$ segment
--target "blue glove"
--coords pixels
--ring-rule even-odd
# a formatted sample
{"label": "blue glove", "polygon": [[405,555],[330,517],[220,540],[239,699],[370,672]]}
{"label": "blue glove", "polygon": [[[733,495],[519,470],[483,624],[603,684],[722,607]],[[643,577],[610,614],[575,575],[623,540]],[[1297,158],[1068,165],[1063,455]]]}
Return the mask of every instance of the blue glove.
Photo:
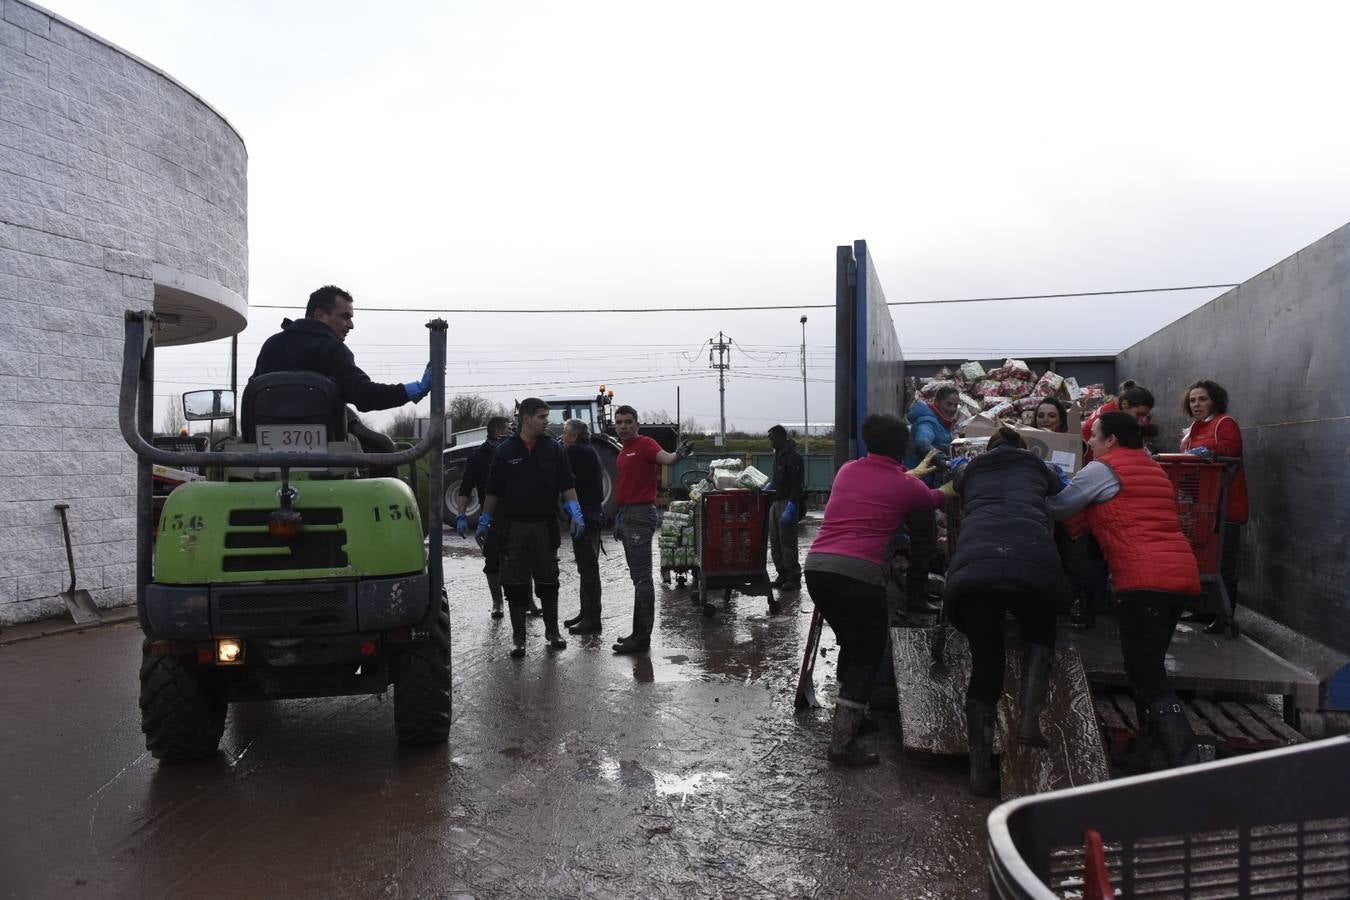
{"label": "blue glove", "polygon": [[571,535],[574,539],[579,537],[585,532],[585,525],[580,506],[578,500],[569,500],[564,502],[564,507],[571,517],[570,530]]}
{"label": "blue glove", "polygon": [[781,520],[782,524],[787,525],[791,525],[795,523],[796,519],[797,505],[795,500],[790,500],[786,503]]}
{"label": "blue glove", "polygon": [[428,362],[420,381],[407,383],[403,385],[409,401],[416,403],[426,396],[430,392],[432,379],[432,371],[431,364]]}
{"label": "blue glove", "polygon": [[772,481],[770,481],[764,486],[763,491],[772,491],[774,488]]}
{"label": "blue glove", "polygon": [[456,527],[457,534],[462,539],[468,538],[469,525],[467,515],[461,513],[457,518]]}
{"label": "blue glove", "polygon": [[1070,479],[1061,465],[1054,463],[1046,463],[1052,470],[1057,477],[1062,488],[1068,487],[1070,483]]}
{"label": "blue glove", "polygon": [[1212,450],[1208,447],[1196,447],[1185,452],[1189,455],[1194,455],[1204,457],[1211,457],[1214,455]]}
{"label": "blue glove", "polygon": [[970,457],[959,457],[947,463],[947,469],[952,475],[956,475],[962,468],[970,462]]}
{"label": "blue glove", "polygon": [[481,548],[484,544],[491,526],[492,514],[488,512],[484,511],[480,516],[475,536],[476,541]]}

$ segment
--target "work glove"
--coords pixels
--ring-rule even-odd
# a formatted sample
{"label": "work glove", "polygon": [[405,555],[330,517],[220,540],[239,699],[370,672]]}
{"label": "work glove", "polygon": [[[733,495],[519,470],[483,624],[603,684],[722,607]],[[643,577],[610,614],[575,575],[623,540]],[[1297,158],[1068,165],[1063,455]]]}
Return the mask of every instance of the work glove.
{"label": "work glove", "polygon": [[623,541],[623,534],[621,526],[621,510],[616,512],[614,522],[614,537],[616,541],[621,542]]}
{"label": "work glove", "polygon": [[403,385],[409,401],[417,403],[428,394],[431,388],[432,378],[432,368],[430,362],[426,366],[420,381],[407,383]]}
{"label": "work glove", "polygon": [[574,539],[582,536],[585,530],[585,524],[580,505],[577,500],[568,500],[564,502],[564,507],[571,517],[570,530],[571,535]]}
{"label": "work glove", "polygon": [[1196,447],[1185,452],[1189,455],[1194,455],[1205,458],[1209,458],[1214,456],[1212,449],[1208,447]]}
{"label": "work glove", "polygon": [[457,517],[456,528],[458,536],[462,539],[467,539],[469,530],[468,516],[462,513]]}
{"label": "work glove", "polygon": [[954,476],[960,472],[970,461],[970,457],[959,457],[947,463],[946,469]]}
{"label": "work glove", "polygon": [[946,481],[939,489],[947,498],[954,498],[958,495],[955,486],[954,481]]}
{"label": "work glove", "polygon": [[795,500],[789,500],[785,505],[781,520],[782,524],[787,525],[795,524],[797,512],[797,505]]}
{"label": "work glove", "polygon": [[488,512],[484,511],[480,516],[479,522],[476,530],[475,539],[481,549],[484,545],[490,529],[492,518],[492,514]]}
{"label": "work glove", "polygon": [[692,442],[686,441],[677,448],[675,455],[677,462],[687,458],[693,451],[693,446]]}
{"label": "work glove", "polygon": [[940,451],[935,448],[928,452],[918,466],[910,470],[910,473],[918,477],[923,478],[935,471],[938,467],[935,463]]}
{"label": "work glove", "polygon": [[1061,488],[1069,487],[1070,479],[1060,464],[1046,462],[1046,464],[1054,473],[1058,478]]}

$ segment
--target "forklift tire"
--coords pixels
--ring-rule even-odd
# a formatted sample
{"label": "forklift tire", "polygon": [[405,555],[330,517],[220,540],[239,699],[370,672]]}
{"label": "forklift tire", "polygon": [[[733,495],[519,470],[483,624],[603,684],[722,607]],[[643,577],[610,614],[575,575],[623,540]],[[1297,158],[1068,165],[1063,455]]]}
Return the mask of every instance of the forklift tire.
{"label": "forklift tire", "polygon": [[403,651],[394,661],[394,714],[396,732],[399,742],[409,744],[428,744],[443,743],[448,740],[452,706],[448,601],[442,599],[440,614],[431,627],[427,640],[413,648]]}
{"label": "forklift tire", "polygon": [[211,672],[188,657],[172,655],[158,656],[151,653],[149,643],[145,640],[140,675],[140,706],[143,731],[146,737],[146,747],[155,758],[167,763],[185,762],[216,755],[223,732],[227,703],[215,695],[210,682]]}

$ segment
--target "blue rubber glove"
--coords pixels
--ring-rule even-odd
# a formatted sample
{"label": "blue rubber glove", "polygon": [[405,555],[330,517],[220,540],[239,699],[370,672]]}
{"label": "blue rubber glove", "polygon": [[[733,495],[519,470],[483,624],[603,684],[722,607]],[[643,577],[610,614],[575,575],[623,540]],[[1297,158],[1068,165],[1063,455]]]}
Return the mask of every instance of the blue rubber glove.
{"label": "blue rubber glove", "polygon": [[1196,447],[1185,452],[1189,455],[1194,455],[1204,457],[1211,457],[1214,455],[1212,450],[1208,447]]}
{"label": "blue rubber glove", "polygon": [[795,500],[789,500],[785,505],[781,520],[782,524],[787,525],[791,525],[795,523],[796,519],[797,505]]}
{"label": "blue rubber glove", "polygon": [[574,539],[579,537],[585,532],[585,524],[580,505],[577,500],[569,500],[564,502],[564,507],[571,517],[570,530],[571,535]]}
{"label": "blue rubber glove", "polygon": [[1067,487],[1070,483],[1070,479],[1061,465],[1053,463],[1045,463],[1052,469],[1059,481],[1061,488]]}
{"label": "blue rubber glove", "polygon": [[426,396],[430,392],[432,379],[432,369],[429,362],[426,366],[420,381],[407,383],[403,385],[409,401],[416,403]]}
{"label": "blue rubber glove", "polygon": [[456,527],[457,534],[462,539],[468,538],[469,525],[467,515],[461,513],[457,518]]}
{"label": "blue rubber glove", "polygon": [[475,539],[479,546],[483,547],[491,526],[492,514],[488,512],[484,511],[480,516],[479,522],[476,530]]}
{"label": "blue rubber glove", "polygon": [[762,490],[768,492],[766,491],[771,491],[774,489],[773,482],[771,481],[766,484]]}

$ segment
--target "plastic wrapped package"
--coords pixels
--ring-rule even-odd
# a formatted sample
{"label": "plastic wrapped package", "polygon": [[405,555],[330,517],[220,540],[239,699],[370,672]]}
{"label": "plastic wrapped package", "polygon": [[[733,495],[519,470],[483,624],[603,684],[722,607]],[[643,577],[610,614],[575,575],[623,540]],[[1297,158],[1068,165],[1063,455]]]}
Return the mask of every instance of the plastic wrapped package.
{"label": "plastic wrapped package", "polygon": [[967,393],[963,392],[959,394],[959,400],[961,407],[969,414],[978,414],[983,408],[981,401]]}
{"label": "plastic wrapped package", "polygon": [[690,502],[697,503],[700,501],[702,495],[712,488],[706,479],[692,486],[689,491]]}
{"label": "plastic wrapped package", "polygon": [[975,384],[986,377],[986,373],[980,362],[976,361],[970,361],[963,364],[959,367],[959,371],[962,378],[969,384]]}
{"label": "plastic wrapped package", "polygon": [[691,501],[674,501],[670,503],[668,510],[671,513],[689,515],[693,513],[695,504]]}
{"label": "plastic wrapped package", "polygon": [[738,476],[737,481],[739,486],[752,490],[761,490],[769,483],[769,477],[752,466],[748,466]]}
{"label": "plastic wrapped package", "polygon": [[741,458],[728,457],[714,460],[709,463],[709,471],[710,475],[716,470],[720,469],[737,471],[744,467],[744,462]]}
{"label": "plastic wrapped package", "polygon": [[1033,392],[1040,397],[1056,397],[1064,385],[1065,379],[1052,371],[1046,371],[1036,383]]}
{"label": "plastic wrapped package", "polygon": [[1082,396],[1083,392],[1074,377],[1068,377],[1063,379],[1060,391],[1061,398],[1066,399],[1072,402],[1077,402]]}
{"label": "plastic wrapped package", "polygon": [[941,379],[935,378],[922,385],[918,392],[919,397],[928,400],[932,400],[940,389],[947,386],[959,389],[959,386],[949,378]]}
{"label": "plastic wrapped package", "polygon": [[975,396],[983,399],[991,397],[1001,396],[1003,391],[1003,382],[993,379],[985,379],[975,384],[972,391]]}
{"label": "plastic wrapped package", "polygon": [[710,480],[713,488],[717,490],[732,490],[738,487],[738,479],[741,473],[741,469],[718,468],[713,470],[710,475]]}

